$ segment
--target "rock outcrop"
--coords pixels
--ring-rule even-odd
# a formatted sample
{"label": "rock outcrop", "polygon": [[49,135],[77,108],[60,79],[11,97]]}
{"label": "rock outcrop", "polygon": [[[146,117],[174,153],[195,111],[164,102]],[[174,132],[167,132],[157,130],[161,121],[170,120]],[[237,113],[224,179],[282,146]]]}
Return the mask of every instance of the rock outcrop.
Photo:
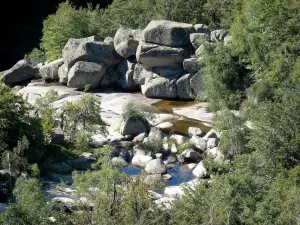
{"label": "rock outcrop", "polygon": [[189,44],[189,35],[194,32],[195,32],[195,28],[191,24],[181,23],[171,21],[163,20],[158,20],[154,21],[151,21],[148,25],[143,31],[142,38],[145,42],[173,47],[177,47],[184,46]]}
{"label": "rock outcrop", "polygon": [[59,80],[59,76],[58,73],[59,69],[63,64],[64,62],[62,58],[61,58],[54,61],[42,66],[39,70],[39,72],[43,79],[47,82],[57,81]]}
{"label": "rock outcrop", "polygon": [[4,82],[6,84],[11,85],[19,83],[35,78],[38,73],[38,69],[32,64],[29,62],[25,60],[21,60],[15,64],[11,69],[4,71],[0,73],[0,80]]}
{"label": "rock outcrop", "polygon": [[126,59],[135,54],[141,38],[141,35],[142,31],[140,30],[133,30],[129,29],[119,28],[116,33],[113,41],[116,52],[121,56]]}
{"label": "rock outcrop", "polygon": [[86,85],[90,85],[90,88],[94,88],[99,86],[100,82],[104,75],[106,71],[104,64],[102,64],[91,62],[78,61],[73,65],[68,74],[68,80],[67,84],[68,86],[73,88],[84,89]]}

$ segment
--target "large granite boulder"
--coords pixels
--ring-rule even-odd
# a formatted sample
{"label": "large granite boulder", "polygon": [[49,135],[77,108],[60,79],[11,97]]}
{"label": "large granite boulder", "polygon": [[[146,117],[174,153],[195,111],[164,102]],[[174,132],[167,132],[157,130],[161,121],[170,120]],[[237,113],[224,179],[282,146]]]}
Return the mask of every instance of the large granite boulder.
{"label": "large granite boulder", "polygon": [[68,71],[69,71],[66,65],[64,63],[61,67],[60,65],[58,72],[59,82],[63,84],[67,84],[68,80]]}
{"label": "large granite boulder", "polygon": [[147,133],[149,125],[145,124],[147,122],[135,117],[129,117],[129,118],[122,121],[120,128],[120,133],[123,135],[136,135],[142,133]]}
{"label": "large granite boulder", "polygon": [[151,21],[143,31],[142,38],[145,42],[158,44],[168,46],[175,47],[184,46],[189,44],[189,37],[190,33],[194,33],[195,30],[192,24],[180,23],[171,21],[163,20],[158,20],[154,21]]}
{"label": "large granite boulder", "polygon": [[180,99],[185,100],[191,99],[193,95],[192,94],[192,90],[190,86],[190,80],[193,75],[191,74],[185,74],[176,81],[177,90],[177,94]]}
{"label": "large granite boulder", "polygon": [[202,150],[203,151],[205,151],[207,147],[207,140],[205,140],[205,139],[195,135],[194,134],[190,140],[190,143],[194,145],[198,148]]}
{"label": "large granite boulder", "polygon": [[120,27],[117,31],[114,38],[114,45],[116,52],[124,58],[127,58],[135,54],[141,38],[141,34],[142,32],[141,30],[137,30],[127,29]]}
{"label": "large granite boulder", "polygon": [[117,54],[113,45],[108,43],[102,42],[98,38],[93,36],[93,37],[84,38],[80,39],[75,39],[71,38],[67,43],[64,48],[62,53],[64,62],[68,68],[71,68],[75,63],[79,61],[83,61],[94,62],[104,64],[108,69],[118,64],[121,59],[120,55]]}
{"label": "large granite boulder", "polygon": [[165,165],[161,159],[154,159],[150,161],[146,164],[145,171],[150,174],[162,174],[166,173],[167,169]]}
{"label": "large granite boulder", "polygon": [[156,98],[169,99],[173,99],[177,98],[177,94],[176,79],[170,79],[163,77],[157,77],[146,81],[146,83],[145,84],[141,86],[142,93],[147,97],[150,98]]}
{"label": "large granite boulder", "polygon": [[153,158],[151,156],[147,155],[140,154],[136,154],[132,159],[132,165],[140,167],[145,167],[147,163],[151,161]]}
{"label": "large granite boulder", "polygon": [[89,159],[83,158],[79,158],[75,159],[71,159],[67,160],[67,162],[66,163],[74,169],[77,170],[86,170],[91,169],[91,161]]}
{"label": "large granite boulder", "polygon": [[203,74],[200,72],[196,73],[192,78],[191,76],[190,82],[190,86],[192,90],[193,95],[199,97],[203,95],[204,91]]}
{"label": "large granite boulder", "polygon": [[86,85],[90,85],[90,88],[94,88],[99,86],[99,84],[104,75],[106,71],[105,65],[92,62],[87,62],[79,61],[74,64],[74,65],[70,70],[68,74],[68,81],[67,85],[73,88],[84,89]]}
{"label": "large granite boulder", "polygon": [[184,59],[189,57],[189,53],[188,49],[184,47],[184,48],[179,47],[179,48],[165,46],[156,44],[152,44],[141,41],[137,49],[136,58],[137,56],[137,61],[142,64],[145,68],[150,67],[181,67]]}
{"label": "large granite boulder", "polygon": [[61,58],[54,61],[42,66],[39,70],[39,72],[42,77],[46,82],[57,81],[59,80],[58,72],[60,67],[62,66],[64,62],[62,58]]}
{"label": "large granite boulder", "polygon": [[206,168],[205,169],[204,164],[202,160],[194,169],[192,172],[196,177],[202,179],[200,178],[204,178],[208,176],[208,172]]}
{"label": "large granite boulder", "polygon": [[220,30],[215,30],[211,32],[210,36],[210,40],[213,42],[221,42],[225,40],[223,39],[227,36],[228,32],[227,30],[223,29],[218,29]]}
{"label": "large granite boulder", "polygon": [[120,77],[121,77],[120,73],[114,68],[110,68],[112,69],[108,69],[103,77],[99,86],[101,88],[115,88],[118,84],[119,86],[120,81]]}
{"label": "large granite boulder", "polygon": [[184,70],[188,72],[189,73],[197,73],[199,71],[200,67],[199,59],[195,58],[188,58],[190,59],[185,59],[183,62],[183,66]]}
{"label": "large granite boulder", "polygon": [[125,59],[123,59],[119,64],[117,70],[120,75],[119,84],[120,87],[127,90],[133,90],[137,89],[137,86],[134,82],[133,77],[134,72],[136,63],[133,62]]}
{"label": "large granite boulder", "polygon": [[9,85],[18,83],[32,79],[36,77],[38,73],[38,70],[34,65],[29,62],[25,60],[19,60],[11,69],[1,72],[0,75],[0,80]]}
{"label": "large granite boulder", "polygon": [[199,162],[200,158],[201,158],[201,154],[198,152],[192,149],[187,149],[183,151],[178,157],[179,161],[184,162]]}

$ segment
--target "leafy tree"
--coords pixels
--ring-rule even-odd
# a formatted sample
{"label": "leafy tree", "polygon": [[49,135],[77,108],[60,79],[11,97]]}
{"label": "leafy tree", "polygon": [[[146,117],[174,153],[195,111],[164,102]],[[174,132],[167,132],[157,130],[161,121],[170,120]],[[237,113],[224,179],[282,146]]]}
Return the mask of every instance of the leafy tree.
{"label": "leafy tree", "polygon": [[19,141],[26,137],[29,143],[27,147],[22,149],[24,150],[23,155],[29,160],[29,163],[35,162],[39,160],[43,154],[44,148],[43,141],[44,143],[44,138],[39,119],[29,117],[29,112],[32,108],[23,97],[19,95],[15,95],[10,89],[3,84],[0,84],[0,141],[1,145],[0,150],[0,154],[5,157],[3,154],[6,150],[10,151],[16,147],[17,147]]}
{"label": "leafy tree", "polygon": [[36,48],[35,47],[32,51],[24,56],[24,59],[29,61],[33,63],[34,64],[44,63],[46,61],[45,54],[42,50]]}
{"label": "leafy tree", "polygon": [[49,217],[54,217],[56,221],[54,224],[69,224],[66,215],[58,212],[52,211],[48,207],[46,198],[44,197],[41,189],[42,187],[37,179],[26,180],[19,178],[16,183],[16,186],[13,192],[17,199],[17,203],[11,203],[6,210],[6,211],[0,214],[0,223],[4,225],[24,224],[28,225],[43,224],[52,224]]}
{"label": "leafy tree", "polygon": [[36,100],[35,105],[35,107],[41,119],[41,124],[43,128],[45,134],[46,142],[49,143],[50,141],[51,136],[56,125],[56,110],[53,106],[53,102],[58,99],[58,92],[51,89],[51,90],[46,92],[44,96],[42,96]]}

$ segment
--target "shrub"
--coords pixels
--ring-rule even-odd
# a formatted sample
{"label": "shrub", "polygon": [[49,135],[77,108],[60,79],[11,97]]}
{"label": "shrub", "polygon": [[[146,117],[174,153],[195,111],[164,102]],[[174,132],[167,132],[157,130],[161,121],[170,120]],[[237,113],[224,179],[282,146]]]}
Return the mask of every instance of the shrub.
{"label": "shrub", "polygon": [[127,120],[129,118],[141,118],[145,120],[151,120],[155,118],[155,113],[157,113],[157,111],[155,107],[142,103],[136,103],[131,101],[124,106],[122,111],[122,115],[123,120]]}
{"label": "shrub", "polygon": [[34,48],[32,51],[24,56],[24,59],[29,61],[34,64],[44,63],[46,60],[45,54],[44,51],[40,50],[41,49]]}

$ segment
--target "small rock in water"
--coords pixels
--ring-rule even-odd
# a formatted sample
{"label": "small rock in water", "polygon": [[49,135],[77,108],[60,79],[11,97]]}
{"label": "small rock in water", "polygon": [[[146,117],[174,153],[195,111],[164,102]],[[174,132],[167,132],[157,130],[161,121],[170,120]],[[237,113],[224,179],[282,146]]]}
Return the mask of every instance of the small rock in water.
{"label": "small rock in water", "polygon": [[170,164],[178,162],[177,161],[177,157],[176,156],[171,154],[172,155],[168,155],[166,160],[164,162],[165,165],[169,165]]}
{"label": "small rock in water", "polygon": [[147,163],[153,159],[151,156],[141,155],[143,154],[139,154],[135,155],[132,159],[132,165],[141,167],[145,167]]}
{"label": "small rock in water", "polygon": [[133,142],[135,143],[139,142],[143,142],[144,138],[146,137],[146,133],[142,133],[138,134],[138,135],[134,137]]}
{"label": "small rock in water", "polygon": [[169,130],[175,125],[173,123],[169,122],[165,122],[158,124],[156,127],[163,130]]}
{"label": "small rock in water", "polygon": [[200,136],[200,137],[204,135],[203,131],[199,128],[197,127],[189,127],[188,129],[188,133],[190,136],[197,135],[195,136]]}
{"label": "small rock in water", "polygon": [[172,179],[172,175],[170,174],[166,174],[162,175],[162,177],[164,180],[168,180]]}
{"label": "small rock in water", "polygon": [[112,159],[112,163],[114,166],[121,167],[127,167],[129,165],[128,162],[121,157],[115,157],[113,158]]}
{"label": "small rock in water", "polygon": [[190,163],[188,164],[187,165],[190,170],[192,170],[198,165],[195,163]]}
{"label": "small rock in water", "polygon": [[175,154],[179,151],[178,150],[175,144],[172,144],[171,151],[171,152]]}
{"label": "small rock in water", "polygon": [[166,167],[161,159],[154,159],[150,161],[146,164],[146,165],[145,169],[147,173],[152,174],[164,174],[166,171],[167,170]]}

